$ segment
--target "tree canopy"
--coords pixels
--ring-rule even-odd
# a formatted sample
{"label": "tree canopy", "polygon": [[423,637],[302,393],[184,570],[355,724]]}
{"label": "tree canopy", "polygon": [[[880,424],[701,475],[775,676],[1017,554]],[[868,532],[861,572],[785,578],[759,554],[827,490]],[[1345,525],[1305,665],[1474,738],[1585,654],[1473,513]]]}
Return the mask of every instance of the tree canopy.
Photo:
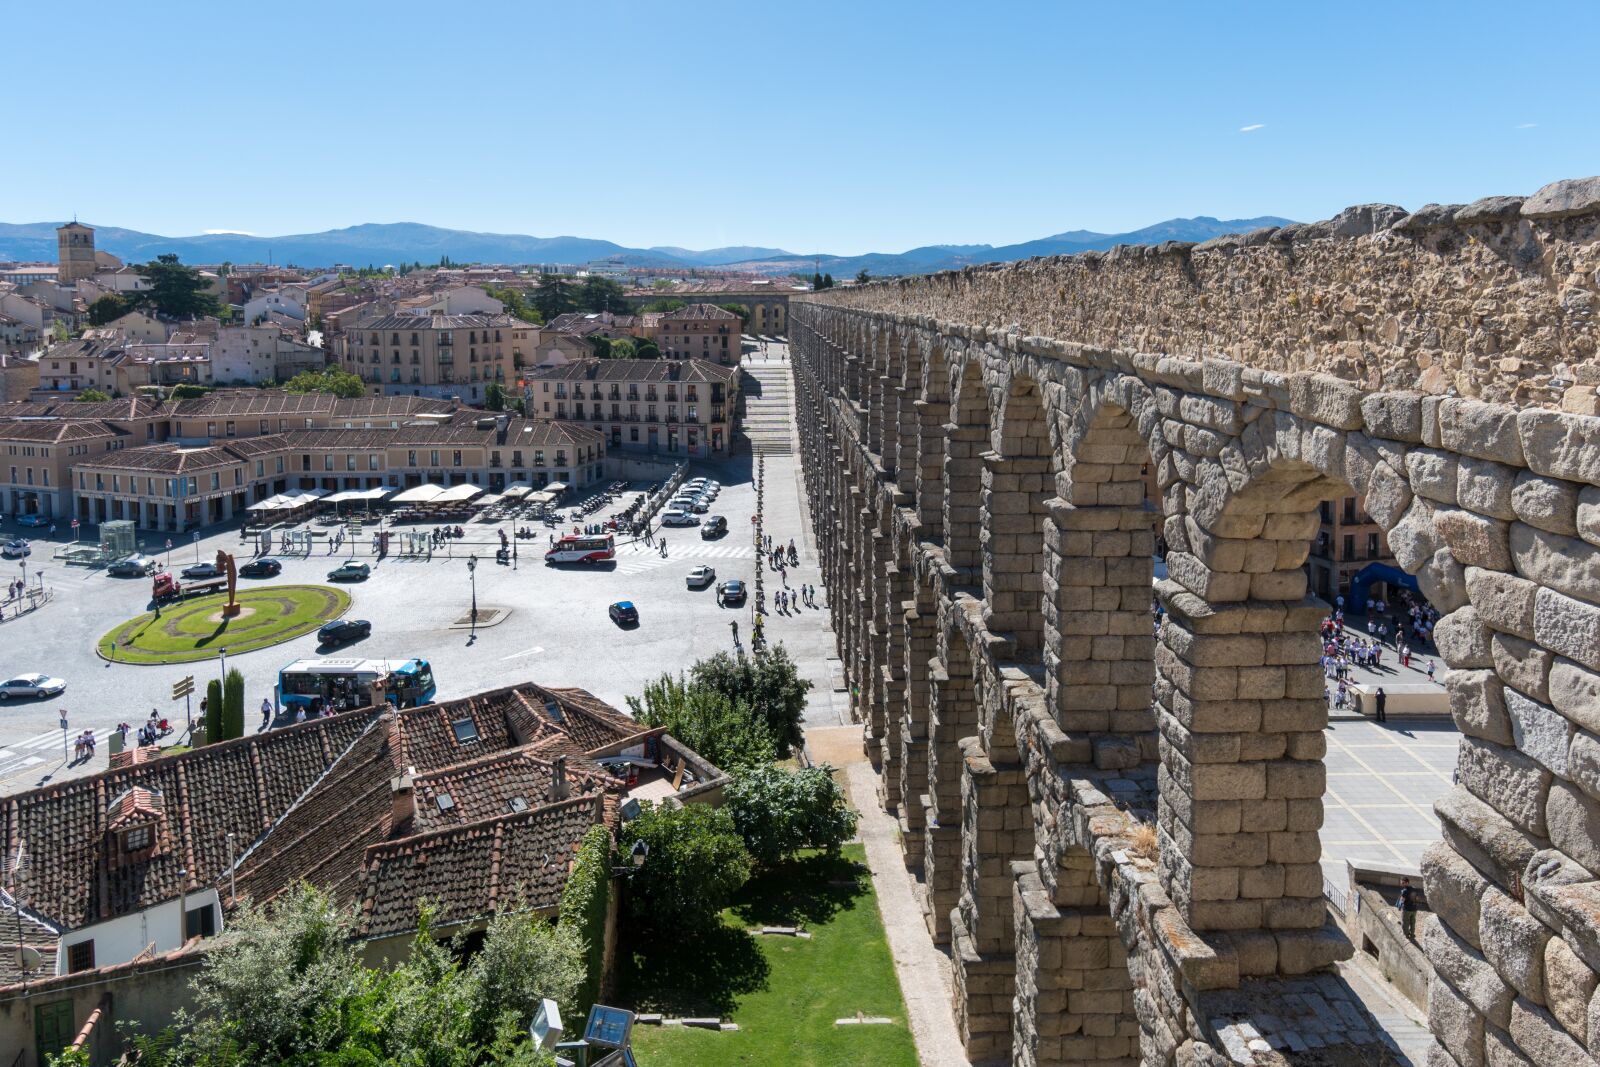
{"label": "tree canopy", "polygon": [[636,358],[638,354],[635,341],[625,338],[616,338],[610,340],[608,348],[608,357],[614,359],[631,359]]}
{"label": "tree canopy", "polygon": [[619,836],[619,853],[627,855],[637,841],[644,841],[649,849],[645,863],[630,877],[625,898],[633,915],[657,931],[680,936],[713,923],[750,876],[751,863],[728,811],[707,805],[657,806],[645,800],[638,816],[623,824]]}
{"label": "tree canopy", "polygon": [[129,311],[132,305],[122,297],[116,294],[105,294],[89,305],[88,314],[90,326],[103,326],[121,317]]}
{"label": "tree canopy", "polygon": [[860,285],[868,283],[871,279],[870,273],[866,268],[862,268],[857,273],[855,277],[855,284]]}
{"label": "tree canopy", "polygon": [[217,315],[220,311],[219,302],[207,291],[207,284],[197,268],[182,265],[175,254],[163,254],[153,261],[135,267],[136,272],[149,283],[150,289],[131,295],[140,305],[153,307],[160,314],[175,318],[186,319]]}
{"label": "tree canopy", "polygon": [[546,324],[558,316],[577,309],[577,289],[574,279],[565,275],[552,274],[542,276],[537,287],[533,291],[531,297],[532,306]]}
{"label": "tree canopy", "polygon": [[286,391],[292,393],[325,393],[344,398],[358,397],[364,394],[365,387],[359,376],[333,367],[320,372],[304,371],[297,374],[284,385]]}
{"label": "tree canopy", "polygon": [[727,769],[771,762],[777,744],[764,720],[755,713],[748,702],[736,700],[715,686],[699,680],[690,680],[665,674],[645,687],[642,698],[628,697],[628,703],[636,719],[650,727],[661,726],[691,749],[721,768]]}
{"label": "tree canopy", "polygon": [[799,676],[798,667],[781,643],[758,651],[750,656],[737,656],[723,652],[697,662],[690,670],[690,681],[708,686],[726,697],[732,704],[746,706],[773,739],[777,758],[785,758],[804,741],[802,727],[807,695],[813,684]]}
{"label": "tree canopy", "polygon": [[641,313],[666,313],[682,309],[688,305],[684,301],[672,298],[665,298],[648,302],[639,309]]}
{"label": "tree canopy", "polygon": [[764,866],[772,866],[805,849],[818,849],[834,854],[856,833],[857,814],[850,808],[831,768],[825,765],[793,771],[770,765],[741,769],[725,789],[725,805],[752,858]]}
{"label": "tree canopy", "polygon": [[501,301],[507,314],[522,321],[540,325],[546,321],[541,313],[529,299],[528,291],[520,287],[507,286],[503,287],[485,286],[484,291],[492,297]]}
{"label": "tree canopy", "polygon": [[80,391],[75,399],[79,402],[101,402],[110,400],[112,397],[104,391],[97,388],[90,387]]}

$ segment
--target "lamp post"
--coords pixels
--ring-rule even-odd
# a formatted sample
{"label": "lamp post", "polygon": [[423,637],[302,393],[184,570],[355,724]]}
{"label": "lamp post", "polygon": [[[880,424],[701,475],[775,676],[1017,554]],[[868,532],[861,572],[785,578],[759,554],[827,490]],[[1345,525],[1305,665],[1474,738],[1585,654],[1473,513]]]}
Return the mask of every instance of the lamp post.
{"label": "lamp post", "polygon": [[470,621],[471,625],[470,638],[475,640],[476,625],[478,617],[475,586],[476,554],[471,554],[468,561],[469,579],[471,583],[471,602]]}

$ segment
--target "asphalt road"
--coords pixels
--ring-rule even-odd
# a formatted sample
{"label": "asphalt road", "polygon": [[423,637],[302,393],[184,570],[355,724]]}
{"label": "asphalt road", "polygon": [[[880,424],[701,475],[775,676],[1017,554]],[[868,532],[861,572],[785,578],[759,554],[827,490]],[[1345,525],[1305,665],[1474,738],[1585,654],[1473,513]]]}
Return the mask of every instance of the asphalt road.
{"label": "asphalt road", "polygon": [[[748,457],[693,469],[724,482],[713,512],[728,516],[729,534],[703,541],[695,528],[667,530],[668,556],[640,543],[621,543],[613,565],[552,568],[541,562],[550,530],[540,525],[534,541],[521,541],[517,567],[494,563],[498,526],[480,523],[466,524],[467,540],[435,552],[432,560],[360,557],[375,565],[370,580],[344,586],[354,597],[349,617],[372,620],[373,635],[332,654],[394,659],[418,657],[431,661],[442,700],[522,681],[585,688],[620,708],[651,679],[733,646],[729,621],[738,618],[741,639],[748,641],[753,608],[720,609],[713,588],[687,590],[684,575],[697,564],[712,566],[718,578],[754,579],[756,564],[750,518],[756,501]],[[105,768],[109,752],[104,740],[122,720],[138,727],[154,707],[182,728],[185,704],[170,700],[171,685],[192,673],[200,693],[221,667],[218,659],[168,667],[107,663],[95,654],[94,641],[114,625],[148,609],[149,580],[121,579],[52,561],[45,543],[37,540],[27,572],[42,571],[54,598],[36,612],[0,623],[0,672],[6,677],[38,670],[67,680],[67,691],[55,699],[0,703],[0,792],[13,792]],[[819,688],[812,699],[823,721],[830,719],[833,671],[826,609],[807,610],[789,617],[768,614],[769,640],[784,642]],[[767,463],[769,532],[801,545],[803,567],[790,580],[814,583],[819,579],[800,523],[799,482],[791,456]],[[271,697],[279,669],[293,660],[318,655],[314,634],[226,660],[246,678],[247,719],[254,730],[263,696]],[[282,576],[263,582],[240,579],[240,588],[319,581],[345,557],[320,548],[309,557],[285,557]],[[172,549],[172,567],[212,558],[219,548],[235,552],[242,564],[253,549],[232,527]],[[62,714],[68,715],[70,736],[92,727],[101,741],[94,759],[72,767],[63,758]],[[469,615],[473,592],[466,557],[475,551],[479,618],[501,611],[500,620],[475,632],[455,627]],[[609,621],[607,605],[631,599],[640,613],[639,626],[623,630]],[[768,599],[780,585],[768,580]]]}

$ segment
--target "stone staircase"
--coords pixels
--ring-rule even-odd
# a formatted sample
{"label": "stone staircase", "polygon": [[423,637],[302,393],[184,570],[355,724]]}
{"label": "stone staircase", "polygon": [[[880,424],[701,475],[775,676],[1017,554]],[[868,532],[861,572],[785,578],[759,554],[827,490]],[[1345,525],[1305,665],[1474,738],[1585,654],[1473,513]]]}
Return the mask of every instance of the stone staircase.
{"label": "stone staircase", "polygon": [[795,452],[792,376],[789,361],[757,361],[744,363],[741,389],[742,417],[742,436],[753,454],[758,452],[768,455],[789,455]]}

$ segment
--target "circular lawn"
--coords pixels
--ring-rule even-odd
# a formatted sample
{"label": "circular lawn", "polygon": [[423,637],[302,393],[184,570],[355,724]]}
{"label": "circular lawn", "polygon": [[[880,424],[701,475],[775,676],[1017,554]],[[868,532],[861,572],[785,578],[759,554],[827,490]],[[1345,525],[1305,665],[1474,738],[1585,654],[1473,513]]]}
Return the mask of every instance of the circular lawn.
{"label": "circular lawn", "polygon": [[307,634],[347,611],[351,600],[345,591],[325,586],[290,585],[272,588],[258,588],[237,592],[240,615],[228,620],[221,617],[227,594],[215,594],[163,605],[158,618],[154,611],[136,617],[106,633],[96,645],[99,656],[121,663],[157,665],[189,662],[216,657],[222,648],[234,655],[270,646]]}

